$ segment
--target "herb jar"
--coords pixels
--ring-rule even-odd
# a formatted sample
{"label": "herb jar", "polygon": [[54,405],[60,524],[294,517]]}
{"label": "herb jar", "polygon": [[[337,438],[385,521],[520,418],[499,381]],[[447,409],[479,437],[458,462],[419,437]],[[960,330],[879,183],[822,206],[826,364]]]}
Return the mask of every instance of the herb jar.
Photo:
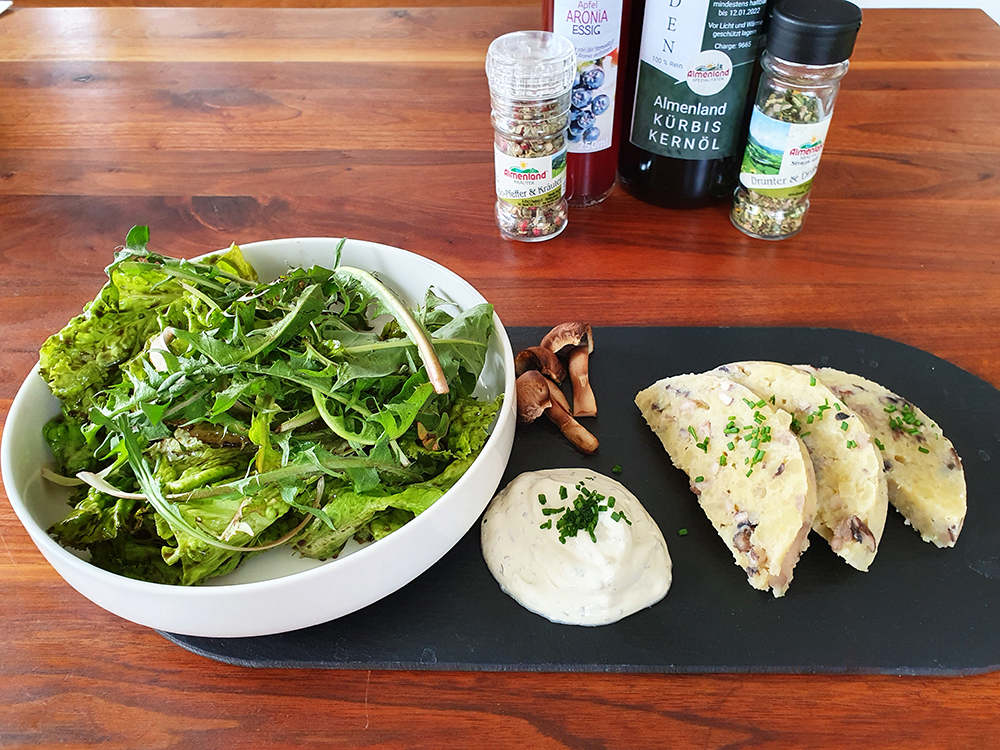
{"label": "herb jar", "polygon": [[772,11],[767,46],[761,58],[762,73],[749,129],[749,135],[730,215],[733,225],[754,238],[777,240],[792,236],[801,230],[809,204],[809,195],[825,142],[841,80],[848,70],[848,63],[862,19],[860,8],[847,0],[779,0]]}
{"label": "herb jar", "polygon": [[564,230],[567,223],[566,179],[568,119],[571,89],[575,73],[575,49],[570,41],[558,35],[542,31],[519,31],[498,37],[490,45],[486,60],[486,71],[489,82],[494,133],[495,178],[497,199],[495,209],[497,225],[504,237],[529,242],[550,239]]}

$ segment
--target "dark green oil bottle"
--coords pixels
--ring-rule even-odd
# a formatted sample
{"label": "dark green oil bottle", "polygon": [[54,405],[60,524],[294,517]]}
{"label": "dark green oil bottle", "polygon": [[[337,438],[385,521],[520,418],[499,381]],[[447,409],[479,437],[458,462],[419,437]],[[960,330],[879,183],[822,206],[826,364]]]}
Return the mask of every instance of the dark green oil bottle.
{"label": "dark green oil bottle", "polygon": [[737,184],[751,108],[751,92],[755,91],[759,70],[756,60],[763,45],[768,0],[633,0],[622,104],[626,114],[619,147],[619,181],[630,194],[645,202],[667,208],[696,208],[731,199]]}

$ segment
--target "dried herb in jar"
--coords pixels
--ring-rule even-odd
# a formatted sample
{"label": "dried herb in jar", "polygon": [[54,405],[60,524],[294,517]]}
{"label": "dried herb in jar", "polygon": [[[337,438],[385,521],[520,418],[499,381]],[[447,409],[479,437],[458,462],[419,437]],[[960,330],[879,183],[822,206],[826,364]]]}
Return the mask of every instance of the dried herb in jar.
{"label": "dried herb in jar", "polygon": [[567,224],[567,202],[565,196],[570,93],[575,71],[575,50],[568,40],[547,32],[528,31],[502,35],[491,44],[486,63],[491,95],[497,199],[495,209],[497,225],[505,237],[525,241],[546,240],[560,233]]}
{"label": "dried herb in jar", "polygon": [[814,123],[820,121],[821,102],[815,92],[790,89],[773,91],[761,107],[765,115],[773,119],[791,123]]}
{"label": "dried herb in jar", "polygon": [[861,10],[846,0],[779,0],[772,13],[769,41],[761,60],[763,72],[751,121],[749,135],[730,217],[736,227],[750,236],[765,239],[782,239],[800,232],[809,206],[809,193],[820,159],[840,82],[848,68],[848,61],[861,21]]}
{"label": "dried herb in jar", "polygon": [[[755,237],[780,238],[790,236],[800,231],[809,204],[807,191],[791,191],[786,195],[748,188],[742,183],[735,194],[732,210],[732,221]],[[821,102],[815,92],[792,89],[771,91],[760,109],[764,116],[776,121],[802,125],[819,123],[821,119]],[[762,155],[757,151],[765,149],[754,140],[755,149],[748,147],[740,173],[767,174],[767,163],[762,167],[759,163],[773,161],[769,153]]]}

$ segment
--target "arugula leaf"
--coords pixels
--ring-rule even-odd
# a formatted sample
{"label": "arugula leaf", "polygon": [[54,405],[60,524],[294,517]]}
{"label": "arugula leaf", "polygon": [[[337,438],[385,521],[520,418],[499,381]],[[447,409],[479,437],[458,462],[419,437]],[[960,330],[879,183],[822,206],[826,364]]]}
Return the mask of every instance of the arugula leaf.
{"label": "arugula leaf", "polygon": [[303,291],[290,311],[279,321],[266,328],[252,330],[245,338],[250,347],[238,361],[244,361],[264,355],[275,347],[293,338],[316,318],[322,310],[326,300],[319,285],[311,285]]}

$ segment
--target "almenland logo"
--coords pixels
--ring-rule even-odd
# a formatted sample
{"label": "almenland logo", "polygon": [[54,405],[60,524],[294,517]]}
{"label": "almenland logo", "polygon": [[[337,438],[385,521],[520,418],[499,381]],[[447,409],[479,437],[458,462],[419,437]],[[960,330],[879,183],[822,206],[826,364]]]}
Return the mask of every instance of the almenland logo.
{"label": "almenland logo", "polygon": [[731,58],[720,50],[703,50],[690,59],[685,67],[684,79],[689,89],[694,93],[700,96],[713,96],[725,89],[732,78],[733,72],[733,66]]}
{"label": "almenland logo", "polygon": [[810,142],[803,144],[799,147],[790,149],[788,153],[793,156],[808,156],[818,154],[822,149],[824,142],[813,137]]}
{"label": "almenland logo", "polygon": [[523,161],[519,167],[512,167],[504,169],[504,176],[510,179],[521,181],[533,181],[544,180],[548,178],[548,174],[547,170],[540,171],[528,166]]}
{"label": "almenland logo", "polygon": [[733,70],[718,62],[700,65],[688,71],[686,76],[691,80],[716,80],[729,78]]}

